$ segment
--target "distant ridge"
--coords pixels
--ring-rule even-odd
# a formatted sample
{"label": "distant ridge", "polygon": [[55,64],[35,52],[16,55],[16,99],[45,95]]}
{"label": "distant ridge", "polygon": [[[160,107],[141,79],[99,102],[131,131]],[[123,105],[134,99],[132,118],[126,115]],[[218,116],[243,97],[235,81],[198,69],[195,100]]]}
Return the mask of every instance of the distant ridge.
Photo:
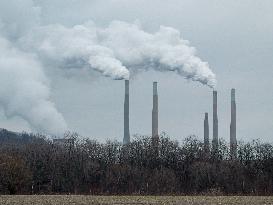
{"label": "distant ridge", "polygon": [[23,132],[21,133],[7,130],[7,129],[0,128],[0,143],[4,144],[7,143],[20,144],[24,144],[28,143],[35,138],[34,135]]}

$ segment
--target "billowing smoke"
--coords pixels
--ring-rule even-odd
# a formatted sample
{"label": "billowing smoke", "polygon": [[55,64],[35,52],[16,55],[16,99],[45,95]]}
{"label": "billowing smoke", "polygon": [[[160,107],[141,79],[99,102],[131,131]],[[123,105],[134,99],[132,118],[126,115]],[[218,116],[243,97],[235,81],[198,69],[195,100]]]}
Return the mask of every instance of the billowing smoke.
{"label": "billowing smoke", "polygon": [[34,28],[25,36],[20,39],[21,44],[21,48],[33,52],[38,53],[42,60],[58,63],[58,67],[67,68],[80,68],[87,66],[100,72],[105,76],[109,76],[114,79],[129,79],[129,73],[136,73],[137,70],[144,70],[152,69],[160,71],[172,71],[186,78],[200,82],[211,87],[215,85],[216,81],[214,73],[210,69],[207,63],[202,61],[195,54],[195,48],[189,46],[189,42],[182,39],[179,31],[169,27],[161,26],[158,32],[152,33],[148,33],[144,31],[137,25],[118,21],[114,21],[108,27],[104,28],[97,27],[93,22],[89,22],[82,25],[77,25],[70,28],[60,25],[51,25]]}
{"label": "billowing smoke", "polygon": [[189,42],[183,39],[179,31],[173,28],[161,26],[157,32],[149,33],[144,31],[139,25],[118,21],[114,21],[105,27],[100,27],[91,21],[72,26],[66,26],[59,23],[49,24],[42,22],[43,11],[38,2],[45,5],[44,1],[36,1],[37,5],[31,0],[20,1],[16,0],[0,1],[0,79],[1,83],[0,92],[0,104],[4,109],[7,117],[18,116],[26,120],[35,131],[53,134],[63,133],[67,128],[64,118],[57,110],[51,98],[49,80],[47,69],[57,69],[62,72],[71,69],[75,72],[82,70],[90,70],[90,76],[96,72],[113,79],[129,79],[133,75],[143,70],[153,69],[162,72],[172,71],[190,80],[199,82],[210,87],[214,87],[216,83],[215,75],[210,69],[208,64],[197,57],[195,48],[190,46]]}
{"label": "billowing smoke", "polygon": [[83,25],[79,25],[72,28],[67,28],[61,25],[50,25],[48,26],[38,27],[33,29],[25,36],[20,39],[22,49],[37,53],[40,57],[40,59],[46,63],[56,64],[57,67],[67,69],[67,68],[80,69],[86,66],[97,71],[101,72],[104,76],[108,76],[114,79],[129,79],[129,71],[115,55],[114,50],[102,44],[99,39],[101,37],[97,35],[97,29],[94,27],[86,27]]}
{"label": "billowing smoke", "polygon": [[0,38],[0,80],[1,84],[0,89],[0,105],[3,106],[5,113],[7,117],[19,116],[26,120],[34,130],[45,133],[54,134],[62,134],[67,128],[65,121],[60,113],[56,109],[54,104],[50,100],[50,91],[48,81],[39,62],[37,62],[34,56],[26,53],[23,53],[17,49],[12,47],[5,39]]}

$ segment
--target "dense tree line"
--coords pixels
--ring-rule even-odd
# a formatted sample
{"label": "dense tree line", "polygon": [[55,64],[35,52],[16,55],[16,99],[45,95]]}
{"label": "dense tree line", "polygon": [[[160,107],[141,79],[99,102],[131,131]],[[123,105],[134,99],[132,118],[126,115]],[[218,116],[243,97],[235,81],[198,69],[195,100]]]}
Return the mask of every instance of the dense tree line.
{"label": "dense tree line", "polygon": [[89,139],[80,138],[75,134],[67,134],[65,138],[74,139],[70,143],[58,144],[49,139],[39,135],[13,134],[7,131],[1,131],[0,136],[0,194],[99,194],[208,194],[255,194],[264,195],[273,193],[272,185],[273,175],[273,146],[256,140],[248,143],[238,143],[237,159],[230,160],[229,145],[221,139],[218,150],[208,152],[203,150],[203,143],[193,136],[188,137],[180,144],[163,134],[156,145],[150,137],[135,137],[132,143],[124,146],[116,141],[109,141],[102,143]]}

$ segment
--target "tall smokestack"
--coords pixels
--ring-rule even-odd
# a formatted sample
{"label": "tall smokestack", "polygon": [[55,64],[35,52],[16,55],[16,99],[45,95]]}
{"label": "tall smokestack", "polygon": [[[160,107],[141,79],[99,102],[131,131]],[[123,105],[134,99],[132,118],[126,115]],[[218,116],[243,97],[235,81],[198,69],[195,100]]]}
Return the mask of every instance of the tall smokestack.
{"label": "tall smokestack", "polygon": [[217,91],[214,90],[213,93],[213,138],[212,143],[214,151],[216,151],[218,147],[218,123],[217,106]]}
{"label": "tall smokestack", "polygon": [[152,135],[153,139],[157,139],[159,138],[158,131],[158,99],[157,86],[157,82],[153,82],[153,101],[152,118]]}
{"label": "tall smokestack", "polygon": [[130,143],[130,139],[129,122],[129,80],[125,80],[125,91],[124,108],[124,133],[123,144],[126,144]]}
{"label": "tall smokestack", "polygon": [[237,154],[237,148],[236,131],[236,109],[235,92],[235,88],[231,89],[231,115],[230,132],[230,146],[231,158],[236,158]]}
{"label": "tall smokestack", "polygon": [[204,126],[204,151],[207,152],[209,151],[209,124],[208,117],[208,113],[205,113]]}

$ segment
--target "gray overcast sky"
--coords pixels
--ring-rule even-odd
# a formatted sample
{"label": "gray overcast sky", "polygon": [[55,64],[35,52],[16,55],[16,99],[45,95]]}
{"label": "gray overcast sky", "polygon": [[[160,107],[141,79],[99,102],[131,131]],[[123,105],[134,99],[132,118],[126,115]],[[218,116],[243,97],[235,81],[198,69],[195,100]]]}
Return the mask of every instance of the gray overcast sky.
{"label": "gray overcast sky", "polygon": [[[34,0],[35,5],[40,7],[41,23],[46,25],[58,23],[71,26],[90,20],[94,21],[97,25],[105,26],[115,19],[132,23],[138,20],[145,31],[154,32],[162,25],[174,27],[180,31],[183,38],[189,40],[192,46],[196,47],[198,56],[209,63],[212,70],[217,76],[219,132],[219,136],[227,140],[229,139],[230,106],[230,91],[232,87],[236,88],[237,108],[237,133],[238,139],[247,140],[258,138],[272,142],[273,122],[273,92],[269,89],[273,87],[273,1],[269,0],[180,0],[170,0],[166,1],[154,0],[145,1],[141,0],[58,0]],[[139,73],[131,82],[130,117],[131,134],[151,134],[152,85],[153,81],[159,81],[159,131],[164,131],[177,140],[194,133],[203,139],[203,124],[204,112],[209,112],[210,130],[212,135],[212,90],[198,83],[190,82],[179,76],[172,73],[161,73],[153,71]],[[123,115],[124,81],[114,81],[104,77],[87,77],[77,76],[70,78],[59,75],[51,75],[52,98],[58,109],[63,115],[70,129],[86,136],[95,137],[99,139],[115,139],[122,140],[123,134]],[[0,126],[16,130],[30,130],[28,124],[18,117],[6,119],[3,110],[0,114]]]}

